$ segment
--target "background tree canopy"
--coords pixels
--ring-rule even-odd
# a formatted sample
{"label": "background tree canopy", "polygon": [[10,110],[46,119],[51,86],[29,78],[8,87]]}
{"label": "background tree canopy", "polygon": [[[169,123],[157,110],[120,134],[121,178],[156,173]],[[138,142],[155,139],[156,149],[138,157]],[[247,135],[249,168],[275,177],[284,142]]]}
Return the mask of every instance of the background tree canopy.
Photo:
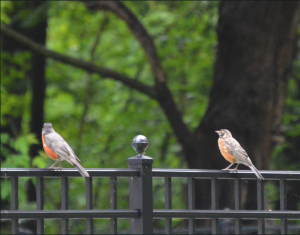
{"label": "background tree canopy", "polygon": [[[214,131],[223,128],[229,129],[245,149],[258,169],[300,170],[300,64],[298,47],[300,4],[296,2],[220,2],[213,1],[121,2],[55,2],[1,1],[1,48],[1,167],[48,167],[52,162],[41,149],[41,129],[44,122],[51,122],[55,130],[68,141],[85,168],[128,168],[126,160],[134,154],[130,144],[136,134],[146,135],[150,143],[147,155],[155,158],[153,167],[166,168],[221,169],[227,166],[217,147],[218,136]],[[109,209],[109,179],[95,179],[94,208]],[[70,181],[70,208],[85,208],[84,180],[75,178]],[[35,181],[25,178],[20,195],[20,209],[35,208]],[[46,184],[45,209],[56,209],[60,207],[59,181],[49,180]],[[186,208],[184,190],[186,182],[173,180],[173,193],[181,196],[173,199],[173,209]],[[247,209],[256,208],[254,182],[246,181],[244,189],[243,207]],[[209,182],[197,182],[197,208],[209,208],[210,198],[204,194]],[[288,190],[294,190],[294,194],[289,198],[288,209],[293,210],[299,209],[300,184],[296,182],[289,185]],[[234,206],[228,189],[234,185],[225,183],[221,187],[220,209]],[[278,207],[278,187],[271,183],[267,186],[268,207],[274,209]],[[1,208],[8,208],[10,200],[10,184],[5,179],[1,184]],[[158,196],[154,201],[155,208],[164,207],[163,186],[159,180],[154,182],[154,191]],[[128,208],[127,188],[120,183],[118,208]],[[45,222],[47,233],[60,232],[52,220]],[[109,221],[100,221],[95,232],[108,232]],[[85,222],[74,225],[74,232],[83,232],[85,227]],[[128,221],[118,224],[121,230],[128,228]],[[182,220],[174,221],[175,226],[181,226]],[[157,220],[157,228],[163,225]]]}

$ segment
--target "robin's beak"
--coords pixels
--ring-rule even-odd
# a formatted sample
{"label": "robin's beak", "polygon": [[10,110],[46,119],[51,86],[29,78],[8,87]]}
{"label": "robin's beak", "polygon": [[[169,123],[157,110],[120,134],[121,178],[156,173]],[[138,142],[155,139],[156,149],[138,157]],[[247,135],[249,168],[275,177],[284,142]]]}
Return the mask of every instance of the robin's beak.
{"label": "robin's beak", "polygon": [[219,134],[220,131],[214,131],[218,134]]}

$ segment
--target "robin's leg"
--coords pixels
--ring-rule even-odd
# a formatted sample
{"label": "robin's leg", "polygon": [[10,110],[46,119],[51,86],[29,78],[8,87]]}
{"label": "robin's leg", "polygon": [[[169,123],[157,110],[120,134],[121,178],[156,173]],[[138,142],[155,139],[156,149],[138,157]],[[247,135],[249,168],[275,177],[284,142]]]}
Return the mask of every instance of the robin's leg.
{"label": "robin's leg", "polygon": [[62,169],[62,166],[65,161],[62,161],[61,165],[57,168],[59,169]]}
{"label": "robin's leg", "polygon": [[59,161],[59,158],[52,166],[48,167],[48,169],[52,169]]}
{"label": "robin's leg", "polygon": [[239,165],[238,163],[235,169],[232,170],[238,172],[238,169],[237,169]]}
{"label": "robin's leg", "polygon": [[62,169],[62,164],[63,166],[64,161],[62,161],[59,167],[53,167],[53,169]]}
{"label": "robin's leg", "polygon": [[231,164],[226,168],[221,170],[229,170],[230,167],[234,164],[236,163],[231,163],[233,164]]}

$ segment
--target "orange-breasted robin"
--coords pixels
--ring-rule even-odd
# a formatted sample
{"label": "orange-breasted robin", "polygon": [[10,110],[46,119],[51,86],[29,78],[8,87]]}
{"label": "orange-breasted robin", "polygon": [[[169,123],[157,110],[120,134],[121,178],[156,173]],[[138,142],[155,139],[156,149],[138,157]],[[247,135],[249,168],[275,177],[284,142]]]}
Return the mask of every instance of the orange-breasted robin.
{"label": "orange-breasted robin", "polygon": [[224,129],[220,129],[222,130],[216,131],[217,132],[219,136],[218,143],[220,151],[224,158],[231,163],[227,168],[223,169],[224,170],[232,170],[232,169],[228,169],[234,164],[237,163],[237,165],[235,169],[234,168],[233,170],[237,171],[239,164],[243,164],[249,167],[261,181],[262,180],[264,179],[263,177],[255,167],[252,162],[245,150],[244,150],[238,142],[238,141],[233,138],[232,135],[229,130]]}
{"label": "orange-breasted robin", "polygon": [[71,164],[78,169],[79,173],[84,177],[89,177],[89,175],[87,171],[79,164],[80,159],[77,157],[71,148],[65,140],[56,132],[54,130],[51,123],[44,123],[44,127],[42,129],[42,140],[44,149],[46,153],[51,159],[56,160],[56,161],[52,166],[48,167],[52,169],[52,168],[57,169],[53,166],[58,163],[56,162],[62,161],[61,165],[57,168],[61,169],[64,162],[64,161],[68,161]]}

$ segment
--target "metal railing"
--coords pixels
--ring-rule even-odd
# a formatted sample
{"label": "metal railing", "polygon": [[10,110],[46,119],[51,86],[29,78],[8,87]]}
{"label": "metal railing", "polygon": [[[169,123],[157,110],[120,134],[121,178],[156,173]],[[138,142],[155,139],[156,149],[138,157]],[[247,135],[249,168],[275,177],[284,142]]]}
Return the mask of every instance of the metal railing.
{"label": "metal railing", "polygon": [[[220,226],[219,219],[229,218],[234,220],[234,230],[236,234],[242,234],[242,219],[258,219],[257,229],[259,234],[265,234],[265,219],[281,219],[281,234],[288,234],[287,220],[300,220],[300,211],[287,211],[286,180],[300,180],[300,171],[260,171],[266,180],[276,180],[280,182],[280,210],[276,211],[264,210],[264,189],[265,181],[258,180],[251,171],[240,171],[234,174],[225,171],[215,170],[166,169],[152,169],[153,159],[145,156],[140,152],[137,156],[127,159],[129,169],[86,169],[91,177],[85,178],[86,194],[86,210],[68,210],[69,177],[81,177],[76,169],[65,169],[61,170],[6,168],[1,168],[1,178],[11,178],[11,210],[1,210],[1,219],[11,219],[11,234],[19,233],[18,219],[37,219],[37,234],[44,234],[44,220],[53,218],[62,220],[62,234],[69,234],[69,219],[79,218],[86,219],[86,234],[94,234],[93,219],[100,218],[110,219],[110,234],[117,234],[117,218],[130,218],[130,234],[153,234],[153,219],[165,219],[165,234],[172,234],[172,218],[188,219],[188,234],[196,234],[196,219],[212,219],[211,234],[218,234]],[[20,177],[36,177],[36,188],[37,210],[19,210],[18,191],[18,181]],[[110,177],[110,210],[93,210],[93,195],[92,180],[98,177]],[[44,178],[61,178],[61,210],[44,210]],[[218,205],[218,187],[219,179],[232,179],[234,184],[235,210],[219,210]],[[188,210],[172,210],[172,178],[187,178]],[[196,179],[209,179],[211,183],[211,210],[195,210],[195,183]],[[255,180],[257,184],[257,210],[241,210],[241,179]],[[129,178],[129,193],[130,209],[117,209],[117,180],[121,177]],[[153,185],[152,181],[154,177],[159,178],[164,178],[165,198],[165,209],[153,209]]]}

